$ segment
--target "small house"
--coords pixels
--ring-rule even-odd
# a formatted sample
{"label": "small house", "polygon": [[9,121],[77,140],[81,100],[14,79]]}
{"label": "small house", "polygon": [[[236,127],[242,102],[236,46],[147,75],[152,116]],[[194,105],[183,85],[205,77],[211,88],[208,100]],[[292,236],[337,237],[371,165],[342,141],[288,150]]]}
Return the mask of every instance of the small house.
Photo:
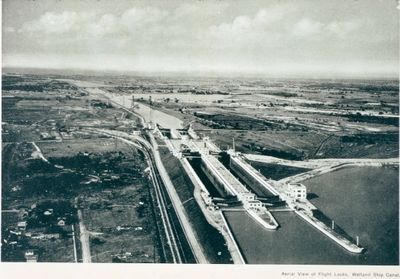
{"label": "small house", "polygon": [[65,226],[66,222],[65,224],[65,219],[60,219],[59,221],[58,219],[57,225],[61,227]]}
{"label": "small house", "polygon": [[49,209],[47,210],[43,213],[43,214],[47,216],[54,214],[53,213],[53,209]]}
{"label": "small house", "polygon": [[27,222],[25,221],[21,221],[17,223],[17,226],[18,230],[23,231],[25,231],[27,226]]}
{"label": "small house", "polygon": [[25,252],[25,256],[26,262],[37,262],[38,257],[35,254],[32,250],[29,250]]}

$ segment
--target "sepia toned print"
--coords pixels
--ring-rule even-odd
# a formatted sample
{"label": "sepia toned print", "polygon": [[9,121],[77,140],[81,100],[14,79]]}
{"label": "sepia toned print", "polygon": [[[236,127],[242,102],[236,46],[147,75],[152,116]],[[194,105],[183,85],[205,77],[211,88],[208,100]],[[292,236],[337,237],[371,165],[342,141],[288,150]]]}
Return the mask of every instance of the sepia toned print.
{"label": "sepia toned print", "polygon": [[374,266],[381,265],[399,265],[399,107],[397,2],[393,1],[225,1],[210,0],[198,1],[6,0],[2,3],[3,15],[2,38],[2,169],[1,262],[122,263],[340,265]]}

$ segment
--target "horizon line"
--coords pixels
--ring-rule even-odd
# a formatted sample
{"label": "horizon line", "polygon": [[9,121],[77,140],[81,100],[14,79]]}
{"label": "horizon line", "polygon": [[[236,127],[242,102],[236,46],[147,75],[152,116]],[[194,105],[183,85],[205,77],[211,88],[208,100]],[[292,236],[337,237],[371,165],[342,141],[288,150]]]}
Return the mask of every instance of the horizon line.
{"label": "horizon line", "polygon": [[6,66],[2,65],[2,74],[10,74],[9,70],[24,71],[57,71],[59,72],[64,71],[73,72],[69,74],[82,74],[82,72],[88,72],[101,74],[118,75],[159,76],[174,76],[179,75],[187,77],[226,78],[258,78],[287,79],[337,79],[362,80],[366,79],[381,80],[400,80],[399,73],[387,73],[383,74],[363,73],[358,74],[354,73],[349,74],[341,73],[312,73],[305,74],[293,73],[293,72],[286,74],[257,71],[243,71],[233,70],[229,71],[213,70],[143,70],[102,69],[96,69],[88,67],[67,67],[63,68],[59,67],[53,67],[31,66],[27,67],[23,66]]}

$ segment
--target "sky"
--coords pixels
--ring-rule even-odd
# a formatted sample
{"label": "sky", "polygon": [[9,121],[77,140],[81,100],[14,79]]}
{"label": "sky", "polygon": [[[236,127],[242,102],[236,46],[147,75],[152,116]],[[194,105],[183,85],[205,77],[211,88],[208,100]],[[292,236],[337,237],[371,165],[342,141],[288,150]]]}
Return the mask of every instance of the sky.
{"label": "sky", "polygon": [[331,77],[398,77],[399,51],[399,37],[398,2],[394,0],[242,0],[197,0],[189,1],[167,0],[117,0],[3,0],[2,13],[2,67],[20,67],[62,69],[80,69],[131,72],[182,72],[270,76]]}

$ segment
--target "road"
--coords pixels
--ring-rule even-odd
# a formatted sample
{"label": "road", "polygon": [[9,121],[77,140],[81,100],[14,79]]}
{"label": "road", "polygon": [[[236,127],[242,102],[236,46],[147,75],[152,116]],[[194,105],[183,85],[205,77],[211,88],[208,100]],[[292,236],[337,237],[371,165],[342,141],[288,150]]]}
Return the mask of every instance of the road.
{"label": "road", "polygon": [[[151,133],[148,133],[152,141],[150,150],[151,149],[153,156],[155,160],[156,168],[159,173],[166,188],[171,201],[189,244],[198,263],[208,263],[207,259],[195,234],[194,230],[191,226],[187,216],[186,215],[182,204],[168,175],[164,167],[159,154],[157,144],[153,137]],[[144,121],[144,116],[133,112],[128,109],[130,108],[124,107],[124,102],[118,102],[118,100],[106,92],[98,88],[90,88],[89,86],[85,86],[85,90],[90,94],[99,95],[105,96],[112,100],[113,104],[118,104],[118,107],[122,108],[126,111],[137,115],[140,117],[142,124]],[[142,143],[146,148],[150,147],[143,143],[144,139],[143,138]],[[170,241],[173,242],[173,238],[171,236]],[[180,122],[175,120],[170,123],[175,122]],[[81,85],[77,84],[78,88]],[[172,248],[173,251],[176,248]],[[178,125],[179,127],[182,125]],[[153,112],[156,113],[157,111]]]}
{"label": "road", "polygon": [[[113,136],[128,143],[130,141],[134,140],[138,141],[144,145],[152,154],[152,158],[155,164],[154,168],[160,175],[162,182],[165,186],[179,220],[189,244],[198,263],[208,263],[208,262],[199,242],[186,214],[182,204],[177,193],[161,160],[160,155],[158,151],[158,146],[152,134],[148,133],[152,143],[148,143],[147,141],[140,137],[131,136],[125,133],[118,131],[101,130],[97,130],[97,132],[101,132],[104,134]],[[95,129],[90,129],[91,131],[95,131]],[[124,138],[120,137],[124,135]],[[126,139],[130,137],[130,140]]]}
{"label": "road", "polygon": [[166,199],[162,193],[162,189],[160,184],[159,177],[153,162],[151,158],[150,154],[147,154],[148,165],[149,165],[151,172],[151,176],[155,190],[157,202],[159,207],[163,223],[164,229],[171,252],[172,257],[174,263],[182,263],[182,259],[180,249],[180,245],[178,241],[177,242],[176,232],[173,228],[173,224],[170,220],[166,204]]}
{"label": "road", "polygon": [[49,163],[49,162],[44,156],[42,152],[35,142],[31,142],[32,146],[37,150],[33,152],[32,155],[34,155],[38,157],[42,160],[47,163]]}
{"label": "road", "polygon": [[74,225],[71,225],[72,233],[73,244],[74,260],[76,262],[78,262],[77,251],[76,245],[76,241],[75,234]]}
{"label": "road", "polygon": [[84,224],[83,221],[82,211],[79,208],[78,211],[78,216],[79,222],[80,236],[82,255],[82,262],[85,263],[91,263],[91,256],[89,240],[89,233],[88,233]]}
{"label": "road", "polygon": [[[109,136],[117,139],[142,150],[146,157],[151,173],[151,179],[153,183],[155,191],[157,203],[160,211],[161,219],[163,226],[172,260],[175,263],[181,263],[186,261],[182,258],[183,250],[180,243],[174,223],[169,219],[171,218],[167,208],[167,201],[161,185],[162,183],[157,167],[154,162],[153,156],[151,151],[152,147],[149,142],[138,136],[132,136],[123,132],[101,129],[91,128],[87,128],[88,131]],[[165,258],[167,256],[162,243]]]}
{"label": "road", "polygon": [[182,203],[176,191],[174,186],[171,181],[167,172],[165,169],[158,151],[158,146],[152,134],[150,132],[149,135],[153,147],[152,149],[156,165],[159,172],[170,197],[176,213],[183,228],[186,236],[198,263],[209,263],[196,236],[195,232],[191,225],[183,207]]}
{"label": "road", "polygon": [[399,158],[380,158],[376,159],[368,158],[345,158],[323,159],[315,159],[300,161],[288,160],[282,159],[275,157],[263,155],[247,154],[242,154],[247,160],[254,161],[271,164],[277,164],[294,167],[303,168],[308,168],[311,170],[299,174],[281,179],[277,185],[284,185],[290,183],[298,183],[307,179],[340,169],[341,168],[355,166],[372,166],[379,167],[385,165],[399,165]]}
{"label": "road", "polygon": [[314,159],[301,161],[289,160],[282,159],[275,157],[263,155],[249,154],[242,154],[245,158],[251,161],[255,161],[264,163],[268,163],[277,164],[295,167],[304,168],[309,168],[311,169],[323,167],[332,167],[336,165],[343,164],[365,165],[366,166],[388,164],[399,164],[399,158],[376,159],[370,158],[345,158],[323,159]]}

